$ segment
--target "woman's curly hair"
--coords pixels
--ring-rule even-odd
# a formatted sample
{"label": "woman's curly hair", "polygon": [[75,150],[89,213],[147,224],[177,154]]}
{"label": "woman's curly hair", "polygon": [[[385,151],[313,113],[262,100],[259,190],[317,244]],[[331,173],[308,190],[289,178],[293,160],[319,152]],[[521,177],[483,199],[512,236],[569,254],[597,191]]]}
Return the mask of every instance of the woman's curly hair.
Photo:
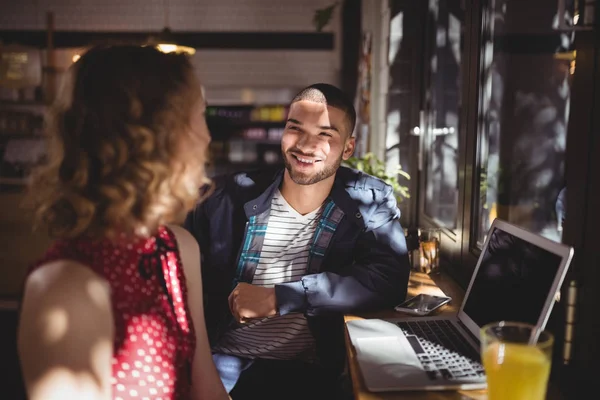
{"label": "woman's curly hair", "polygon": [[206,149],[210,140],[206,127],[190,126],[194,108],[203,106],[200,84],[188,57],[182,54],[164,54],[152,47],[122,46],[97,47],[88,51],[72,66],[61,96],[51,110],[46,126],[49,139],[48,161],[32,174],[30,192],[36,212],[37,222],[46,225],[51,235],[57,237],[71,237],[81,235],[109,237],[116,233],[132,235],[152,235],[160,225],[180,221],[198,200],[199,188],[208,181],[205,174]]}

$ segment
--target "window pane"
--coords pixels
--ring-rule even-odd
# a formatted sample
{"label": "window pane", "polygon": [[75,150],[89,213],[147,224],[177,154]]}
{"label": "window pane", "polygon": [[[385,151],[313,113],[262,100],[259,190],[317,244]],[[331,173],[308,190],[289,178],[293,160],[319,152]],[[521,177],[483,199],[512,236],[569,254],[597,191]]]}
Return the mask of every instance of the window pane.
{"label": "window pane", "polygon": [[459,120],[461,101],[460,91],[461,85],[461,58],[463,50],[463,25],[464,11],[458,1],[446,0],[429,0],[429,14],[433,21],[432,27],[435,31],[431,35],[433,43],[430,64],[431,75],[430,86],[427,92],[428,120],[424,146],[427,150],[426,169],[426,186],[424,212],[442,226],[452,229],[456,228],[458,200],[458,148]]}
{"label": "window pane", "polygon": [[575,67],[573,47],[573,33],[560,33],[553,29],[556,19],[556,7],[549,7],[545,0],[497,0],[490,2],[490,8],[485,12],[482,42],[482,75],[479,111],[481,125],[479,131],[479,188],[476,236],[480,247],[493,219],[498,217],[555,240],[561,240],[556,209],[559,193],[564,187],[564,161],[570,93],[570,79]]}

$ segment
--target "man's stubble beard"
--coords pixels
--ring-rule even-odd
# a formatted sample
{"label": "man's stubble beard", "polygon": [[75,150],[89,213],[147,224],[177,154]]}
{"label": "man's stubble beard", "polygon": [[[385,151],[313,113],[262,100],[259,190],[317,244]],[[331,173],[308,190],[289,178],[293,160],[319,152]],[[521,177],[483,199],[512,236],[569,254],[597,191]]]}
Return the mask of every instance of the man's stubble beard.
{"label": "man's stubble beard", "polygon": [[288,159],[285,153],[283,153],[284,164],[293,182],[299,185],[310,185],[315,184],[334,175],[339,168],[343,160],[342,153],[333,165],[325,168],[322,170],[311,176],[307,176],[302,174],[293,172],[291,164]]}

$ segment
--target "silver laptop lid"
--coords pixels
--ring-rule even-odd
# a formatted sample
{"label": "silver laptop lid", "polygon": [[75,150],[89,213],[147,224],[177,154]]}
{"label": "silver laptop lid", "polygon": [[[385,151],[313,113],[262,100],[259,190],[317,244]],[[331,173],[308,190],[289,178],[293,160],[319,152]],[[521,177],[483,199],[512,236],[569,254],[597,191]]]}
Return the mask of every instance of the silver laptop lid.
{"label": "silver laptop lid", "polygon": [[553,306],[555,296],[564,279],[573,255],[573,248],[530,232],[499,219],[495,219],[491,226],[458,314],[459,320],[479,339],[479,328],[489,322],[507,320],[531,323],[543,329],[548,319]]}

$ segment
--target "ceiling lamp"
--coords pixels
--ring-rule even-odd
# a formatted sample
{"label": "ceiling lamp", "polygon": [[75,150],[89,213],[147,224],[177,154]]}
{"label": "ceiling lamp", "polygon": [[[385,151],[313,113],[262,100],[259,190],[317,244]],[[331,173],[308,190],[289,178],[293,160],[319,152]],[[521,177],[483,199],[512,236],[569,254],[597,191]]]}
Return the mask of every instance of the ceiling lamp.
{"label": "ceiling lamp", "polygon": [[180,44],[178,44],[173,34],[169,28],[165,27],[161,33],[157,36],[151,37],[148,44],[153,46],[162,52],[167,53],[175,52],[178,53],[184,53],[192,55],[196,52],[195,48],[187,46]]}
{"label": "ceiling lamp", "polygon": [[169,27],[169,7],[168,0],[164,0],[165,16],[165,28],[156,36],[152,36],[148,41],[148,45],[152,45],[162,52],[167,53],[175,52],[178,53],[184,53],[192,56],[196,51],[195,48],[183,45],[178,43]]}

